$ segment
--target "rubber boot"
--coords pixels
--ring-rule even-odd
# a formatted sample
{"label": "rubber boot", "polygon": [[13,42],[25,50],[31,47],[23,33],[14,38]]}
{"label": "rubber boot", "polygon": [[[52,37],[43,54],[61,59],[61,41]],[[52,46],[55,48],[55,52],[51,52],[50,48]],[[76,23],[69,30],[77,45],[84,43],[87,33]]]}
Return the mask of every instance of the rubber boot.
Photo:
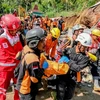
{"label": "rubber boot", "polygon": [[98,76],[99,77],[94,77],[94,91],[100,91],[100,86],[99,81],[100,77]]}

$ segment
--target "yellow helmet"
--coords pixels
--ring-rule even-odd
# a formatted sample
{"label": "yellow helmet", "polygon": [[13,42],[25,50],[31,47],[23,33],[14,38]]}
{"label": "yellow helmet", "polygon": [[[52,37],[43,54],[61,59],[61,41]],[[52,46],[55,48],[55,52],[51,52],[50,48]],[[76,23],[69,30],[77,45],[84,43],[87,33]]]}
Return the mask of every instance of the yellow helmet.
{"label": "yellow helmet", "polygon": [[100,30],[96,29],[93,29],[92,32],[92,34],[97,36],[100,37]]}
{"label": "yellow helmet", "polygon": [[53,37],[58,39],[60,35],[60,30],[57,28],[53,28],[51,31],[51,33]]}

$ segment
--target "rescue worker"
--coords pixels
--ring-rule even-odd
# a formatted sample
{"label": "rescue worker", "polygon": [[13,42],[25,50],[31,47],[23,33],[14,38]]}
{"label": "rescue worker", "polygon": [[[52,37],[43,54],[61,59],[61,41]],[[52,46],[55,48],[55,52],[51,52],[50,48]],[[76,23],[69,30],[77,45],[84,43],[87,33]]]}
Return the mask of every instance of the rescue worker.
{"label": "rescue worker", "polygon": [[52,20],[50,19],[48,19],[47,22],[47,28],[49,32],[50,30]]}
{"label": "rescue worker", "polygon": [[66,48],[63,53],[63,55],[68,57],[71,60],[68,62],[69,68],[70,68],[68,73],[65,75],[58,75],[57,78],[57,87],[56,85],[57,93],[57,100],[71,100],[73,96],[75,91],[76,81],[76,76],[77,72],[81,71],[83,68],[87,67],[89,60],[89,59],[86,54],[87,49],[90,45],[91,47],[92,40],[90,35],[85,33],[80,33],[82,34],[79,34],[76,40],[77,41],[77,45],[75,47],[71,48]]}
{"label": "rescue worker", "polygon": [[[58,39],[60,35],[60,30],[57,28],[53,28],[49,34],[47,36],[45,40],[46,45],[45,48],[45,56],[48,58],[46,59],[55,60],[56,48],[58,43]],[[43,84],[44,89],[47,89],[47,85],[44,84],[47,84],[47,82],[49,83],[48,84],[49,86],[49,84],[52,85],[56,82],[53,82],[51,78],[47,78],[49,79],[47,80],[49,81],[45,80],[42,81],[44,81]],[[50,79],[50,81],[49,80]]]}
{"label": "rescue worker", "polygon": [[46,42],[46,48],[45,46],[46,50],[45,50],[47,58],[51,57],[52,61],[53,60],[55,55],[57,43],[58,43],[58,39],[60,35],[60,30],[57,28],[53,28],[51,31],[51,33],[47,35],[45,42]]}
{"label": "rescue worker", "polygon": [[66,23],[64,21],[62,24],[62,31],[66,30],[65,29],[65,27]]}
{"label": "rescue worker", "polygon": [[[78,43],[75,41],[78,35],[83,32],[84,28],[84,27],[81,26],[83,25],[78,24],[76,25],[72,28],[72,34],[71,41],[71,45],[68,47],[73,47]],[[81,76],[82,78],[81,72],[77,72],[77,87],[80,87],[81,83],[80,85],[81,81]],[[69,35],[70,35],[70,34],[69,33]]]}
{"label": "rescue worker", "polygon": [[[93,53],[91,54],[97,55],[97,52],[100,48],[100,41],[99,43],[98,39],[100,36],[100,30],[96,29],[93,29],[91,33],[92,40],[92,44],[90,48],[89,46],[89,52]],[[99,61],[94,61],[96,62],[93,62],[90,64],[91,68],[91,73],[93,77],[94,85],[94,91],[100,91],[99,79],[100,77],[98,71],[98,66],[97,62]],[[100,56],[99,54],[98,57]]]}
{"label": "rescue worker", "polygon": [[46,27],[47,30],[47,22],[49,19],[47,15],[44,19],[44,24]]}
{"label": "rescue worker", "polygon": [[39,21],[35,21],[33,24],[33,28],[39,28],[40,26],[40,22]]}
{"label": "rescue worker", "polygon": [[[16,83],[16,78],[15,80],[13,72],[18,63],[18,62],[15,58],[16,54],[20,51],[22,50],[22,46],[20,41],[19,38],[19,34],[18,36],[17,32],[19,28],[20,24],[18,20],[14,15],[10,14],[5,14],[7,15],[2,16],[1,20],[5,27],[4,30],[4,34],[3,32],[0,36],[0,100],[6,100],[6,92],[10,83],[11,78],[13,78],[14,83]],[[19,98],[17,90],[15,90],[14,93],[14,100],[19,100]]]}
{"label": "rescue worker", "polygon": [[15,70],[15,76],[18,77],[16,88],[18,89],[20,97],[20,100],[35,100],[38,89],[37,84],[38,86],[38,82],[42,79],[41,78],[44,73],[43,72],[45,68],[40,68],[39,59],[40,61],[40,53],[44,51],[45,49],[45,31],[41,28],[35,28],[30,30],[29,30],[26,35],[26,40],[27,44],[20,53],[19,52],[17,56],[16,56],[20,61],[19,65],[18,66]]}
{"label": "rescue worker", "polygon": [[58,27],[62,33],[62,25],[64,21],[63,20],[63,16],[61,16],[58,22]]}
{"label": "rescue worker", "polygon": [[21,20],[21,23],[20,28],[18,32],[21,43],[23,47],[26,45],[26,42],[24,34],[24,27],[25,29],[24,24]]}
{"label": "rescue worker", "polygon": [[79,24],[75,25],[72,29],[73,31],[72,40],[72,48],[75,44],[76,46],[76,41],[75,41],[78,35],[83,32],[84,28],[80,25]]}
{"label": "rescue worker", "polygon": [[57,20],[58,19],[54,19],[53,22],[53,28],[57,28],[58,25]]}

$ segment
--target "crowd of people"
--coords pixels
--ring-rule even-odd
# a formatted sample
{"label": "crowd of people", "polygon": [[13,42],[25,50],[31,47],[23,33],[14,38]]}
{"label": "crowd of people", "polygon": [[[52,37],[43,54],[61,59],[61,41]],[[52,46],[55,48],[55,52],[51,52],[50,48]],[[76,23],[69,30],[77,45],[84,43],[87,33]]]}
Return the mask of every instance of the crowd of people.
{"label": "crowd of people", "polygon": [[[0,19],[0,100],[6,100],[6,92],[10,84],[10,81],[13,80],[14,84],[14,100],[36,100],[36,96],[38,92],[39,88],[38,89],[38,84],[42,82],[42,80],[48,80],[48,84],[50,83],[49,82],[48,78],[56,74],[56,78],[54,83],[52,84],[56,85],[56,100],[71,100],[74,94],[76,86],[77,83],[81,83],[82,79],[81,78],[81,72],[85,67],[89,66],[91,73],[93,77],[93,90],[97,92],[100,92],[100,83],[99,85],[100,77],[100,44],[100,25],[99,21],[97,25],[94,29],[89,29],[85,26],[80,24],[78,24],[72,27],[71,32],[71,34],[67,29],[66,31],[65,23],[62,16],[58,19],[54,19],[54,20],[51,19],[46,16],[45,18],[37,16],[31,16],[33,17],[28,16],[24,19],[14,16],[16,15],[10,14],[4,14]],[[45,59],[41,61],[41,54],[43,54],[45,58]],[[91,57],[90,57],[89,53],[90,53],[96,58],[95,60]]]}

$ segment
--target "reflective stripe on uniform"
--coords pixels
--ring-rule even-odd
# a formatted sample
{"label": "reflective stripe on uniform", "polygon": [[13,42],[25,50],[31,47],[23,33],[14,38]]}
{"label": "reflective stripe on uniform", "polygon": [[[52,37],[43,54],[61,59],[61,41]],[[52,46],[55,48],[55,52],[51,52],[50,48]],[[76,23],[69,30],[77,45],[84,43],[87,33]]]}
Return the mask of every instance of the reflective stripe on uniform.
{"label": "reflective stripe on uniform", "polygon": [[0,94],[6,95],[6,93],[1,91],[0,90]]}
{"label": "reflective stripe on uniform", "polygon": [[0,87],[0,94],[6,95],[6,89]]}
{"label": "reflective stripe on uniform", "polygon": [[1,63],[0,61],[0,66],[15,66],[17,64],[15,63],[10,63],[12,64],[6,63]]}
{"label": "reflective stripe on uniform", "polygon": [[5,93],[6,91],[6,89],[0,87],[0,90],[4,91]]}

